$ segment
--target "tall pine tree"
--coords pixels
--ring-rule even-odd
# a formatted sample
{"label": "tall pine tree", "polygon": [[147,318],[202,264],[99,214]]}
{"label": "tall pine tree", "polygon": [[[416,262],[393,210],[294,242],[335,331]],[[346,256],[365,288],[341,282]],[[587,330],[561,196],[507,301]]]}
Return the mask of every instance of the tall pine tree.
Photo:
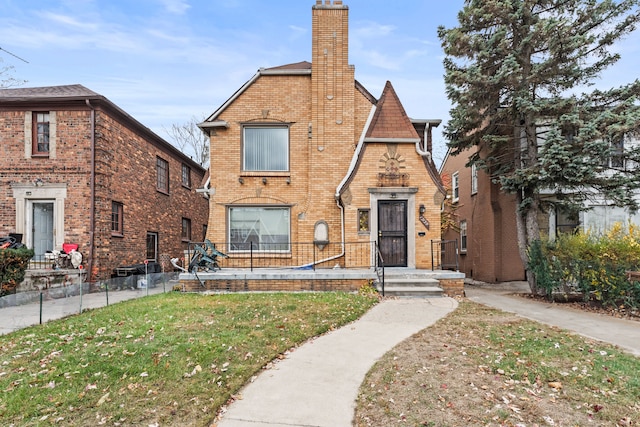
{"label": "tall pine tree", "polygon": [[[438,33],[446,56],[444,62],[447,94],[453,105],[445,132],[452,156],[478,145],[480,154],[469,159],[484,168],[505,192],[513,193],[517,201],[518,246],[524,265],[528,264],[527,247],[541,236],[537,213],[546,208],[541,193],[555,193],[555,202],[573,207],[582,206],[586,199],[599,194],[612,204],[638,209],[638,200],[634,196],[640,186],[640,171],[629,167],[640,160],[640,149],[628,143],[640,127],[640,81],[607,90],[594,90],[594,84],[604,71],[619,59],[614,44],[634,30],[640,19],[637,0],[467,0],[458,15],[459,26],[449,29],[440,26]],[[533,275],[527,273],[532,292],[539,293]],[[620,150],[625,140],[624,153]]]}

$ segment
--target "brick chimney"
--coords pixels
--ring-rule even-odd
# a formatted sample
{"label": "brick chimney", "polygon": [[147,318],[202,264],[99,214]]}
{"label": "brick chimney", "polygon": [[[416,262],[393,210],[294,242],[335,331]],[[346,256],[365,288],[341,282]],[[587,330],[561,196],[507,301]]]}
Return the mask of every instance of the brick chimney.
{"label": "brick chimney", "polygon": [[348,7],[338,0],[317,0],[312,10],[312,124],[314,143],[319,152],[329,150],[332,145],[338,143],[353,144],[353,125],[352,120],[354,113],[354,68],[348,64]]}

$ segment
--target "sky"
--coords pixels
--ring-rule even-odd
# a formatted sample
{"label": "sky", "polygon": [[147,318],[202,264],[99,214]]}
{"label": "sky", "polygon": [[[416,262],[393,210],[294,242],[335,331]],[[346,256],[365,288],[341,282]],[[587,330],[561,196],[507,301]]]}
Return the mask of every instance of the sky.
{"label": "sky", "polygon": [[[0,67],[13,66],[12,77],[27,81],[20,87],[29,87],[80,84],[104,96],[166,140],[172,143],[168,129],[195,119],[202,120],[214,111],[260,69],[311,60],[311,12],[316,0],[0,0]],[[349,8],[349,63],[355,65],[355,76],[374,96],[379,97],[387,80],[391,81],[408,115],[415,119],[442,119],[443,123],[434,133],[434,159],[438,165],[446,155],[446,142],[441,133],[451,107],[445,93],[442,47],[437,35],[437,26],[454,27],[464,0],[343,0]],[[608,80],[624,82],[635,79],[640,68],[639,37],[635,37],[622,46],[624,62],[607,75]]]}

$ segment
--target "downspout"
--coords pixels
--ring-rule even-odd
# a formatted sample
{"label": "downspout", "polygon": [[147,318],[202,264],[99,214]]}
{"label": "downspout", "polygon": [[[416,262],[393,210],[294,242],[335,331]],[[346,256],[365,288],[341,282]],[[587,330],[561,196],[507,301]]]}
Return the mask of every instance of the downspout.
{"label": "downspout", "polygon": [[351,176],[355,171],[359,158],[364,147],[365,134],[371,123],[376,110],[376,106],[373,106],[371,110],[361,136],[358,142],[347,173],[337,188],[334,196],[337,206],[340,210],[341,226],[341,253],[337,255],[308,264],[307,266],[319,264],[343,257],[346,253],[345,240],[345,212],[344,207],[341,203],[341,193]]}
{"label": "downspout", "polygon": [[344,256],[346,251],[345,248],[345,217],[344,208],[340,202],[340,198],[337,194],[335,198],[336,199],[336,203],[341,212],[340,216],[341,220],[341,253],[324,259],[315,261],[311,263],[296,267],[297,268],[305,267],[309,267],[327,262],[336,259],[340,258]]}
{"label": "downspout", "polygon": [[90,236],[88,263],[87,269],[88,273],[88,281],[91,283],[93,276],[94,244],[95,246],[95,109],[90,103],[89,99],[85,99],[86,104],[91,110],[91,163],[90,186],[90,227],[89,232]]}

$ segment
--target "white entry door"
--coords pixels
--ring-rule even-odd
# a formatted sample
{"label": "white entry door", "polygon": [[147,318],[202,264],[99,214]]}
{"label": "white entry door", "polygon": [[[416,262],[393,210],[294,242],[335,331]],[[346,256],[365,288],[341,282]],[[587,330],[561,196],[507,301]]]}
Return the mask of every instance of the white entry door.
{"label": "white entry door", "polygon": [[54,203],[51,201],[34,201],[30,203],[32,212],[31,219],[32,217],[31,230],[32,241],[31,243],[36,257],[44,255],[45,252],[53,250],[54,234]]}

